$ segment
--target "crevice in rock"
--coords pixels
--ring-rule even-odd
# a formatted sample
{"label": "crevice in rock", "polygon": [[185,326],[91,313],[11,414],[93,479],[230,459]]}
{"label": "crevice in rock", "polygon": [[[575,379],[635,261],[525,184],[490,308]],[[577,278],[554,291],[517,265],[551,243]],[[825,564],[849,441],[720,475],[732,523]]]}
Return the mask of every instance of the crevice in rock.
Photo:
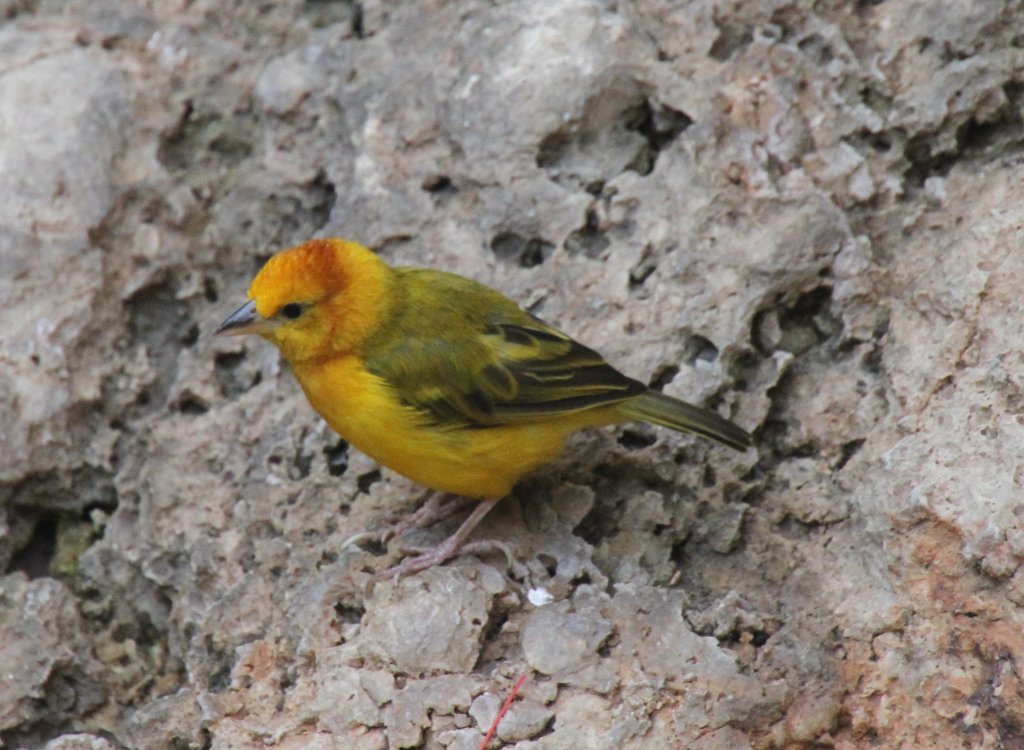
{"label": "crevice in rock", "polygon": [[236,166],[252,154],[258,128],[254,116],[244,113],[237,113],[229,117],[210,114],[202,114],[194,101],[188,100],[184,105],[176,128],[165,137],[158,148],[157,157],[170,171],[177,172],[189,171],[201,166],[212,170],[215,165],[222,167]]}
{"label": "crevice in rock", "polygon": [[684,113],[665,106],[653,107],[649,100],[645,100],[639,111],[637,120],[626,128],[642,135],[647,144],[647,150],[639,155],[637,160],[629,166],[642,175],[647,175],[653,170],[659,153],[692,124],[694,120]]}
{"label": "crevice in rock", "polygon": [[688,115],[665,105],[652,103],[635,81],[618,77],[586,100],[579,115],[545,137],[538,146],[536,165],[545,170],[551,179],[565,187],[600,194],[609,180],[628,170],[645,176],[653,170],[660,151],[676,139],[694,121]]}
{"label": "crevice in rock", "polygon": [[322,451],[325,457],[329,474],[334,477],[342,476],[347,470],[349,463],[348,451],[349,447],[348,443],[339,438],[334,445],[325,446]]}
{"label": "crevice in rock", "polygon": [[619,444],[628,450],[639,450],[652,446],[657,440],[657,435],[653,434],[653,430],[648,432],[642,432],[638,429],[624,429],[618,439]]}
{"label": "crevice in rock", "polygon": [[364,38],[363,19],[363,8],[362,3],[351,0],[306,0],[303,7],[303,12],[310,22],[313,28],[319,29],[341,24],[347,24],[351,30],[352,37],[359,39]]}
{"label": "crevice in rock", "polygon": [[782,303],[760,312],[754,317],[751,334],[751,339],[762,356],[771,356],[775,351],[782,350],[797,355],[803,354],[833,338],[841,331],[842,325],[832,312],[831,305],[832,287],[825,284],[798,296],[791,304]]}
{"label": "crevice in rock", "polygon": [[748,25],[736,23],[720,23],[719,32],[708,53],[711,58],[720,62],[727,61],[747,48],[753,40],[753,31]]}
{"label": "crevice in rock", "polygon": [[649,387],[653,390],[661,392],[680,372],[680,368],[673,364],[669,364],[660,366],[651,377],[649,383]]}
{"label": "crevice in rock", "polygon": [[50,513],[42,513],[36,518],[32,532],[27,544],[16,553],[10,563],[10,571],[20,571],[32,579],[51,576],[51,565],[57,549],[57,534],[58,526],[56,514]]}
{"label": "crevice in rock", "polygon": [[572,232],[565,240],[565,248],[570,255],[582,255],[594,259],[598,259],[603,257],[611,244],[606,232],[600,228],[600,224],[597,214],[594,210],[588,210],[584,226]]}
{"label": "crevice in rock", "polygon": [[532,268],[542,264],[551,255],[555,245],[540,238],[535,237],[527,238],[513,232],[500,232],[492,238],[490,245],[492,251],[500,261],[526,268]]}
{"label": "crevice in rock", "polygon": [[372,470],[357,477],[357,484],[359,492],[365,494],[369,493],[372,486],[382,480],[382,473],[378,470]]}
{"label": "crevice in rock", "polygon": [[629,271],[628,284],[631,292],[636,292],[644,287],[645,281],[657,270],[657,262],[646,249],[644,254],[641,258]]}
{"label": "crevice in rock", "polygon": [[177,298],[175,286],[169,282],[160,281],[140,289],[123,303],[127,315],[129,336],[133,345],[144,347],[155,377],[154,381],[148,388],[148,401],[138,404],[146,410],[161,409],[166,403],[170,386],[176,374],[178,352],[188,345],[190,331],[194,325],[185,302]]}
{"label": "crevice in rock", "polygon": [[89,465],[84,465],[72,470],[43,472],[32,474],[8,487],[8,505],[25,508],[31,511],[62,511],[78,513],[85,508],[100,508],[110,513],[118,506],[118,498],[111,473],[105,469]]}
{"label": "crevice in rock", "polygon": [[704,337],[697,334],[691,334],[686,340],[684,344],[682,356],[684,361],[691,366],[695,365],[697,361],[712,362],[718,358],[719,350],[711,341]]}
{"label": "crevice in rock", "polygon": [[916,134],[907,141],[904,154],[909,164],[904,176],[907,185],[920,188],[929,177],[946,175],[955,164],[974,159],[988,160],[997,156],[1003,159],[1024,149],[1024,114],[1021,107],[1024,102],[1024,83],[1009,81],[1002,86],[1004,101],[995,113],[987,115],[983,122],[973,116],[968,118],[957,127],[955,137],[955,148],[935,154],[932,150],[937,134],[930,131]]}

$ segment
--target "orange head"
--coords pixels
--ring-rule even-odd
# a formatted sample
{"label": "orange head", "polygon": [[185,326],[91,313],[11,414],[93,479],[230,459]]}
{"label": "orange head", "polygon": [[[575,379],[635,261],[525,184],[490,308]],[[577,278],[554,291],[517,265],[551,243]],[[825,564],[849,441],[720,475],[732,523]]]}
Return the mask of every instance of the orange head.
{"label": "orange head", "polygon": [[274,255],[257,274],[248,291],[249,301],[223,322],[216,332],[227,334],[257,333],[275,344],[290,362],[327,358],[354,352],[376,329],[393,302],[393,270],[366,247],[341,239],[322,239],[309,241]]}

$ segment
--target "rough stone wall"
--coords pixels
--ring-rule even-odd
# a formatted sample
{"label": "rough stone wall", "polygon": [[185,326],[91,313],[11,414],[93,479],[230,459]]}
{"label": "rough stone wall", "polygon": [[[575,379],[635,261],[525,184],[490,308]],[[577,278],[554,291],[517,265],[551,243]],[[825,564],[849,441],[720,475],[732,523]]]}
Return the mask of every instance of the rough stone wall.
{"label": "rough stone wall", "polygon": [[[737,1],[286,2],[0,0],[0,579],[0,745],[70,750],[125,748],[475,748],[517,676],[531,675],[498,737],[515,748],[1010,748],[1024,746],[1024,301],[1024,117],[1024,7],[1003,0]],[[423,492],[339,442],[310,410],[279,356],[263,342],[213,339],[212,330],[242,299],[249,279],[273,251],[313,236],[345,235],[376,248],[389,261],[447,268],[491,284],[667,392],[720,408],[757,435],[757,451],[741,455],[665,430],[633,425],[580,434],[562,459],[522,483],[480,530],[514,544],[517,565],[468,557],[399,582],[366,586],[371,574],[396,560],[399,542],[366,550],[343,542],[413,507]],[[546,589],[553,601],[531,604],[529,590]]]}

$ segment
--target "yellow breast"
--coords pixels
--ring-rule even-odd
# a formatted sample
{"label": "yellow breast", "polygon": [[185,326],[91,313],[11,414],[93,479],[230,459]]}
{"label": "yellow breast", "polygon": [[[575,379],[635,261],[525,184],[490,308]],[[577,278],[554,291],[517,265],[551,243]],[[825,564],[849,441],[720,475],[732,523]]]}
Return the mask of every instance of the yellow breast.
{"label": "yellow breast", "polygon": [[498,498],[507,494],[518,479],[538,466],[558,457],[569,434],[583,426],[564,419],[539,423],[507,425],[481,429],[445,429],[427,424],[417,412],[402,404],[393,390],[384,381],[365,370],[357,356],[347,356],[316,363],[303,363],[295,368],[295,373],[311,404],[332,428],[347,441],[383,465],[425,486],[446,492],[481,498]]}

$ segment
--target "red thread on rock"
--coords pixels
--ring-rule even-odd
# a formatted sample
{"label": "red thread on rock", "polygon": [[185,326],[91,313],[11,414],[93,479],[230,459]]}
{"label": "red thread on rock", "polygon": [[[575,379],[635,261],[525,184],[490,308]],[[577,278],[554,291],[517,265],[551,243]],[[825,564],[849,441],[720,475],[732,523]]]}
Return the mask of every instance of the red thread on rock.
{"label": "red thread on rock", "polygon": [[524,673],[518,679],[492,723],[478,750],[486,750],[488,744],[495,734],[500,723],[511,707],[513,701],[528,677],[528,673]]}

